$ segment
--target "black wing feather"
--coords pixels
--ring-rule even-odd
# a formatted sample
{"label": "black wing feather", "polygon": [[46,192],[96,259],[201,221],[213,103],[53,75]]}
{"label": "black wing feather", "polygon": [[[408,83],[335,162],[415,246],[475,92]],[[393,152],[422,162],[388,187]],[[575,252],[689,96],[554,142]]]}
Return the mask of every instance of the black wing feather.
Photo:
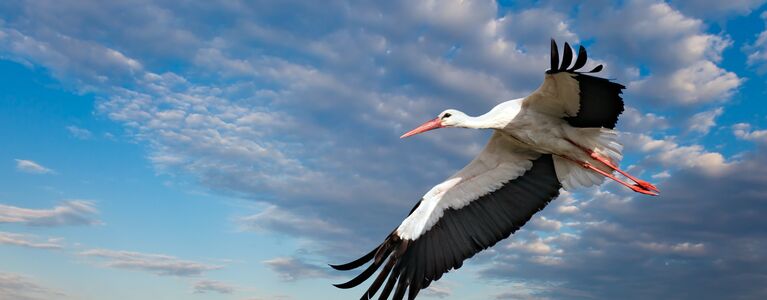
{"label": "black wing feather", "polygon": [[[552,74],[563,72],[575,74],[575,80],[579,82],[580,96],[580,107],[576,116],[563,118],[573,127],[595,127],[614,128],[617,122],[619,116],[624,110],[624,104],[621,94],[625,86],[606,79],[584,74],[587,73],[595,73],[600,72],[603,68],[602,64],[597,66],[589,72],[577,72],[586,64],[587,58],[587,54],[586,49],[582,46],[579,47],[578,56],[575,63],[572,68],[567,69],[572,58],[572,51],[568,43],[565,43],[561,68],[553,68],[546,72]],[[552,40],[551,47],[552,63],[556,60],[554,56],[558,54],[556,43]]]}
{"label": "black wing feather", "polygon": [[573,53],[569,43],[565,42],[563,49],[564,50],[563,52],[562,63],[559,69],[559,71],[566,71],[572,62]]}
{"label": "black wing feather", "polygon": [[582,45],[580,46],[579,47],[578,56],[575,63],[572,68],[569,69],[570,72],[578,70],[584,66],[586,64],[587,60],[587,53],[584,47]]}
{"label": "black wing feather", "polygon": [[551,39],[551,43],[550,62],[550,68],[549,72],[556,72],[559,66],[559,58],[558,47],[554,39]]}
{"label": "black wing feather", "polygon": [[[492,246],[513,233],[528,221],[534,214],[542,209],[559,194],[560,184],[555,173],[552,156],[547,154],[534,160],[531,169],[519,177],[506,183],[503,187],[493,192],[482,196],[460,209],[446,209],[441,219],[425,233],[413,241],[401,239],[394,231],[376,250],[383,247],[394,249],[385,259],[386,265],[361,299],[371,299],[382,283],[384,278],[389,277],[378,299],[387,299],[394,292],[393,299],[403,299],[408,289],[408,299],[413,300],[420,290],[425,288],[450,270],[460,268],[463,261]],[[374,263],[370,266],[377,268],[381,265]],[[353,279],[355,285],[361,283]],[[373,260],[371,256],[368,261]]]}

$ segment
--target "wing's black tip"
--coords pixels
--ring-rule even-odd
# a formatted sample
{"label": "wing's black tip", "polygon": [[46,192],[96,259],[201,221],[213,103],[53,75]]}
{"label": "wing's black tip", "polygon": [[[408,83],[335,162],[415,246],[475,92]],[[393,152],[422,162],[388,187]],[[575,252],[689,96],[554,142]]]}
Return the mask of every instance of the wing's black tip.
{"label": "wing's black tip", "polygon": [[348,289],[356,287],[358,285],[352,285],[347,282],[348,283],[335,284],[331,284],[335,287],[341,289]]}
{"label": "wing's black tip", "polygon": [[567,69],[570,65],[572,61],[572,58],[573,54],[572,49],[568,42],[565,42],[564,45],[563,50],[563,54],[561,66],[559,67],[559,71],[566,71]]}
{"label": "wing's black tip", "polygon": [[559,58],[558,47],[555,40],[551,37],[550,64],[550,68],[549,72],[556,72],[559,66]]}
{"label": "wing's black tip", "polygon": [[[586,64],[588,56],[585,47],[579,44],[577,56],[578,57],[574,57],[575,52],[568,42],[564,42],[562,58],[560,62],[558,46],[553,38],[551,40],[551,48],[550,69],[545,72],[548,74],[553,74],[561,72],[580,73],[596,73],[601,71],[604,66],[600,65],[588,72],[578,72]],[[573,61],[573,58],[575,58],[575,63],[571,66],[570,66]]]}
{"label": "wing's black tip", "polygon": [[335,265],[329,264],[330,267],[336,270],[342,271],[346,271],[354,269],[359,267],[363,265],[374,258],[374,256],[378,250],[378,247],[377,247],[371,251],[367,254],[354,261],[345,264]]}
{"label": "wing's black tip", "polygon": [[569,71],[573,72],[578,70],[584,66],[587,60],[587,53],[585,48],[581,45],[579,46],[578,55],[575,64],[567,71]]}

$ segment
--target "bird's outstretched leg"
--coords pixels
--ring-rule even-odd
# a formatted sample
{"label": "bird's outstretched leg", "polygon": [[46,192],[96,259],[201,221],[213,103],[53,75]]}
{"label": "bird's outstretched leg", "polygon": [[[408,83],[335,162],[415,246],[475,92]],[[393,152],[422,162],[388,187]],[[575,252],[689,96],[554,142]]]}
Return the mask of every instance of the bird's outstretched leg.
{"label": "bird's outstretched leg", "polygon": [[604,164],[610,168],[618,172],[636,183],[640,187],[646,190],[652,191],[660,194],[660,190],[649,182],[639,179],[633,176],[622,170],[613,163],[610,159],[603,157],[597,153],[592,150],[582,146],[568,139],[568,142],[579,148],[588,154],[592,158]]}
{"label": "bird's outstretched leg", "polygon": [[594,166],[587,162],[582,161],[566,156],[561,156],[576,163],[585,168],[589,169],[598,173],[619,183],[627,187],[636,192],[649,195],[656,196],[659,194],[651,190],[643,187],[638,184],[631,184],[624,181],[618,178],[613,175],[602,170]]}

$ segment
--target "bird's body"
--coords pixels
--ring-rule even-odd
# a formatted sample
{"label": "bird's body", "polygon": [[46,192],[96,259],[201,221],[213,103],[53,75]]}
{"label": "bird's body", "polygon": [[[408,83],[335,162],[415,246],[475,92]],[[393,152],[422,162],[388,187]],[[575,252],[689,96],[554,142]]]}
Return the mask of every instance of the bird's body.
{"label": "bird's body", "polygon": [[[370,299],[383,286],[379,299],[387,299],[393,291],[393,299],[402,299],[407,291],[409,299],[414,299],[419,291],[451,269],[458,269],[464,260],[509,236],[558,195],[560,188],[571,189],[599,184],[607,177],[643,194],[657,195],[657,188],[618,169],[622,147],[616,140],[617,134],[613,129],[624,106],[620,95],[623,85],[576,71],[586,63],[586,50],[581,46],[575,64],[569,69],[573,52],[566,42],[561,67],[556,44],[552,41],[552,66],[545,76],[544,83],[528,97],[503,102],[481,116],[472,117],[453,109],[444,111],[436,118],[403,135],[405,137],[441,127],[457,127],[495,130],[484,150],[464,168],[427,192],[398,227],[374,250],[356,261],[332,267],[341,270],[349,270],[373,261],[360,275],[348,282],[337,286],[343,288],[355,287],[384,267],[361,299]],[[613,176],[614,170],[637,183],[632,185]],[[602,69],[600,65],[589,73]]]}

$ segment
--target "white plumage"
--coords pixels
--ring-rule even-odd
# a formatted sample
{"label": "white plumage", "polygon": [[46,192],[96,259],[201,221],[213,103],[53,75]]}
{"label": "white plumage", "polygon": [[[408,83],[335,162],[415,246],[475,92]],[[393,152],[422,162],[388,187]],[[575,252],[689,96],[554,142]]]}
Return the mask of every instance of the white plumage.
{"label": "white plumage", "polygon": [[484,149],[471,163],[443,182],[435,186],[423,196],[422,201],[418,208],[402,222],[395,232],[404,239],[415,240],[424,232],[430,229],[443,214],[446,208],[459,209],[481,196],[496,190],[501,187],[504,183],[514,179],[530,169],[532,162],[539,154],[516,146],[511,137],[499,132],[495,132]]}

